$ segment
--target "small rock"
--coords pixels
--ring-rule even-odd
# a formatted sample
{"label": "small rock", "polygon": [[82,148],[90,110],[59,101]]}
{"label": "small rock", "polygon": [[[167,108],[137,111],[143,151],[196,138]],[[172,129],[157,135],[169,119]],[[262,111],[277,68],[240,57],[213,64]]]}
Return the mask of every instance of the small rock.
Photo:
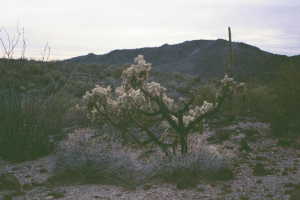
{"label": "small rock", "polygon": [[61,191],[57,190],[58,191],[54,191],[47,194],[49,195],[45,198],[52,199],[56,199],[63,198],[65,193],[65,191]]}
{"label": "small rock", "polygon": [[235,136],[231,136],[233,137],[231,138],[233,142],[238,143],[240,143],[242,139],[243,139],[247,136],[244,134],[239,134]]}
{"label": "small rock", "polygon": [[41,173],[47,173],[49,171],[45,168],[42,168],[38,171]]}

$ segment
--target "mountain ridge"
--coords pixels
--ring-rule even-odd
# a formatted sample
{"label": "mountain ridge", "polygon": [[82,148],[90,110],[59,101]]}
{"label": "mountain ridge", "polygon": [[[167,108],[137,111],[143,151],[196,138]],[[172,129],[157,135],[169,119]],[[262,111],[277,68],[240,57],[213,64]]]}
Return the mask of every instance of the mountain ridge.
{"label": "mountain ridge", "polygon": [[[214,77],[223,75],[227,64],[229,66],[229,42],[223,39],[219,39],[215,40],[191,40],[175,44],[166,44],[156,47],[147,47],[131,49],[117,49],[104,54],[97,55],[92,53],[64,60],[64,62],[72,63],[95,64],[101,64],[110,65],[113,67],[130,64],[133,62],[133,58],[140,54],[144,55],[147,61],[153,64],[153,70],[161,72],[177,72],[201,76],[202,77]],[[283,64],[288,61],[295,61],[297,64],[300,57],[296,56],[288,57],[290,56],[276,54],[265,51],[255,46],[240,42],[233,42],[232,44],[234,57],[233,72],[242,77],[253,76],[267,76],[275,71]]]}

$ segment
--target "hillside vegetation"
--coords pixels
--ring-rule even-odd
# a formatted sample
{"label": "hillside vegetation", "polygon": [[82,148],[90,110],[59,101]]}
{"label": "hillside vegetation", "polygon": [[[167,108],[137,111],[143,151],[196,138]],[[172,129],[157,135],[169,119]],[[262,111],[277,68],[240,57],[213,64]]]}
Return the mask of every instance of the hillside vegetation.
{"label": "hillside vegetation", "polygon": [[[203,79],[220,78],[223,76],[225,67],[229,62],[229,56],[228,41],[220,39],[216,40],[199,40],[187,41],[182,43],[171,45],[166,44],[159,47],[152,47],[136,49],[128,49],[116,50],[102,55],[90,54],[69,59],[64,62],[70,63],[97,64],[113,65],[114,68],[125,64],[131,64],[134,57],[138,55],[144,55],[146,60],[153,64],[153,70],[161,72],[178,72],[193,75],[198,75]],[[278,70],[283,63],[289,60],[296,60],[296,56],[290,58],[286,56],[273,54],[262,50],[254,46],[243,43],[233,42],[232,44],[234,55],[234,68],[232,69],[236,78],[240,78],[249,80],[254,77],[259,80],[271,78],[272,73]]]}
{"label": "hillside vegetation", "polygon": [[[237,167],[252,156],[251,152],[259,153],[258,146],[269,147],[262,141],[271,141],[277,148],[299,149],[300,127],[300,85],[296,83],[300,80],[299,56],[291,57],[276,55],[264,52],[255,47],[240,43],[234,43],[235,62],[231,77],[224,73],[227,57],[226,41],[192,41],[176,45],[164,45],[158,48],[148,48],[132,50],[118,50],[102,56],[92,55],[79,57],[64,61],[44,62],[22,59],[0,59],[0,159],[12,162],[19,162],[37,159],[49,155],[56,155],[54,175],[48,178],[46,183],[54,186],[62,184],[105,184],[133,188],[141,186],[146,187],[150,183],[174,183],[178,189],[196,187],[200,182],[215,183],[232,180],[236,175]],[[271,172],[260,163],[253,166],[255,176],[263,176]],[[270,132],[261,133],[259,129],[244,128],[248,122],[263,127],[270,124]],[[232,146],[225,149],[226,142]],[[0,191],[3,184],[0,177]]]}

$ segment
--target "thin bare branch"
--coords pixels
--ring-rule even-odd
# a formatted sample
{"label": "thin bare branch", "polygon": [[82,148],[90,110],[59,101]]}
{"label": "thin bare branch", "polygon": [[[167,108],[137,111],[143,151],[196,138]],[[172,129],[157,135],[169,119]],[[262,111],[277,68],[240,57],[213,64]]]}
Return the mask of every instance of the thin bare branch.
{"label": "thin bare branch", "polygon": [[7,30],[8,29],[2,28],[0,30],[6,38],[1,38],[0,36],[0,40],[3,52],[3,57],[9,59],[13,58],[14,53],[17,46],[18,46],[21,35],[21,32],[19,31],[19,27],[17,27],[17,32],[12,38],[11,36]]}

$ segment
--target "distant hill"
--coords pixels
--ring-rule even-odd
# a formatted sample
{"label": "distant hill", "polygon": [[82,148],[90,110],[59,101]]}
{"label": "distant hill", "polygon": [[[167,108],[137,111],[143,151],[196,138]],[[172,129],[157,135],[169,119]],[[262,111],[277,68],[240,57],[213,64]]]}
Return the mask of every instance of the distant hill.
{"label": "distant hill", "polygon": [[[63,61],[68,63],[95,64],[102,64],[114,66],[118,66],[133,63],[133,58],[140,54],[144,55],[146,60],[152,63],[154,71],[165,72],[179,72],[199,76],[203,78],[220,77],[224,72],[225,66],[228,65],[229,56],[228,51],[228,42],[225,40],[219,39],[217,40],[194,40],[172,45],[166,44],[159,47],[151,47],[135,49],[131,49],[115,50],[103,55],[90,54],[83,56],[76,57]],[[233,42],[234,62],[233,72],[236,76],[248,79],[249,78],[267,78],[285,62],[289,60],[297,62],[300,60],[300,56],[289,57],[287,56],[273,54],[262,50],[257,47],[243,43]]]}
{"label": "distant hill", "polygon": [[300,69],[300,55],[297,56],[294,56],[290,57],[290,61],[295,64],[299,66]]}

